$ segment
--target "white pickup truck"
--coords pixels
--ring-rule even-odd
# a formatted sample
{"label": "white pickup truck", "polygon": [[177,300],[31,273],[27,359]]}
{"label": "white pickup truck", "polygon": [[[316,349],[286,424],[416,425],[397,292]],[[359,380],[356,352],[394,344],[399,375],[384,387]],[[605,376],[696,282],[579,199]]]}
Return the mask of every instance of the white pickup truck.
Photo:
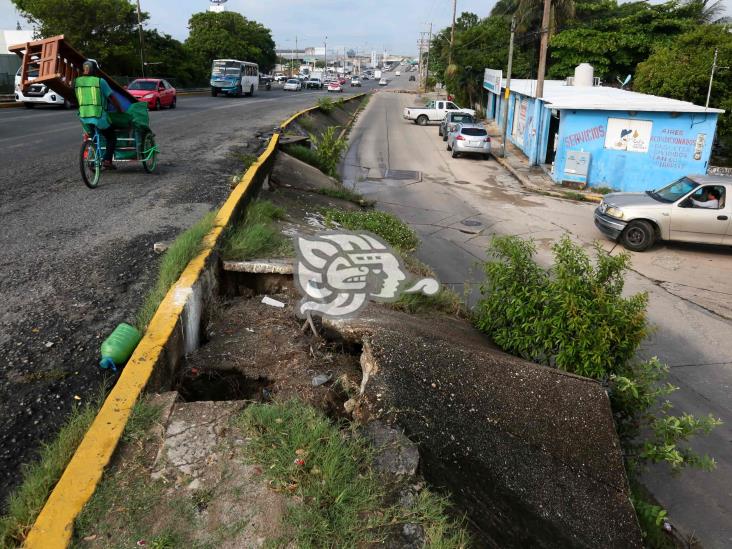
{"label": "white pickup truck", "polygon": [[403,113],[403,118],[407,120],[412,120],[417,124],[424,126],[431,122],[438,122],[442,120],[448,112],[455,111],[465,112],[475,116],[475,110],[460,107],[451,101],[441,100],[433,100],[423,107],[405,107]]}

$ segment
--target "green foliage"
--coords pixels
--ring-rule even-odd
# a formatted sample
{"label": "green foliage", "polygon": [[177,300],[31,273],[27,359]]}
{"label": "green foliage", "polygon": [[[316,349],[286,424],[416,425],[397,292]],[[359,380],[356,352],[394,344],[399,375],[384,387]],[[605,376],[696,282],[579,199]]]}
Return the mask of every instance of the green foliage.
{"label": "green foliage", "polygon": [[290,145],[285,148],[285,152],[301,161],[311,165],[323,171],[325,170],[321,167],[318,155],[314,149],[298,144]]}
{"label": "green foliage", "polygon": [[402,293],[398,300],[390,304],[391,308],[412,314],[426,314],[438,312],[453,316],[466,317],[467,315],[459,296],[449,289],[442,287],[437,294],[431,295],[426,295],[420,292],[414,293]]}
{"label": "green foliage", "polygon": [[254,21],[249,20],[237,12],[227,11],[221,13],[205,12],[194,14],[189,21],[189,35],[186,41],[186,45],[191,53],[200,63],[209,69],[213,60],[219,58],[236,59],[258,63],[261,72],[268,72],[276,62],[275,45],[269,29]]}
{"label": "green foliage", "polygon": [[374,205],[374,201],[365,199],[361,194],[344,187],[334,188],[320,188],[315,191],[319,194],[343,200],[349,201],[355,204],[366,207],[371,207]]}
{"label": "green foliage", "polygon": [[330,98],[326,97],[322,97],[318,99],[317,104],[319,110],[326,114],[330,114],[334,109],[336,105]]}
{"label": "green foliage", "polygon": [[58,481],[96,415],[101,403],[100,399],[95,403],[73,408],[70,416],[55,438],[49,443],[41,445],[39,461],[22,466],[22,483],[8,498],[8,513],[0,518],[0,546],[4,548],[19,547],[42,508],[51,491]]}
{"label": "green foliage", "polygon": [[203,239],[211,230],[215,216],[215,212],[209,212],[193,226],[178,236],[165,253],[160,264],[158,277],[154,286],[149,292],[137,314],[136,321],[136,326],[139,330],[144,332],[158,307],[172,285],[176,282],[187,265],[201,251]]}
{"label": "green foliage", "polygon": [[380,237],[390,245],[402,256],[416,249],[419,243],[416,233],[407,225],[392,214],[376,210],[362,211],[346,211],[334,209],[328,209],[324,211],[325,224],[330,227],[339,227],[354,231],[365,230],[373,233]]}
{"label": "green foliage", "polygon": [[421,491],[413,508],[406,510],[385,503],[383,483],[371,468],[372,450],[364,439],[353,432],[346,436],[315,409],[297,401],[266,405],[252,404],[236,420],[250,437],[246,450],[251,462],[262,466],[272,488],[297,498],[298,504],[289,506],[286,517],[293,539],[276,540],[276,545],[304,547],[357,547],[382,543],[388,528],[409,523],[423,525],[429,547],[464,548],[470,540],[463,524],[447,517],[449,502],[426,489]]}
{"label": "green foliage", "polygon": [[630,473],[647,463],[666,462],[675,472],[689,466],[710,471],[715,462],[707,456],[698,456],[687,443],[693,435],[709,433],[720,422],[711,416],[699,418],[686,414],[673,416],[671,403],[662,399],[677,388],[664,383],[668,368],[655,360],[636,362],[635,353],[648,332],[646,317],[647,297],[645,293],[623,297],[624,275],[629,266],[629,254],[608,255],[596,243],[594,264],[580,246],[574,244],[566,236],[553,246],[554,266],[546,271],[534,261],[535,248],[533,242],[510,236],[494,237],[489,254],[495,260],[485,263],[486,280],[481,286],[482,297],[475,309],[476,326],[488,333],[503,350],[532,361],[598,380],[607,385],[619,435],[624,446],[626,464]]}
{"label": "green foliage", "polygon": [[266,256],[273,257],[291,254],[291,243],[272,225],[273,221],[284,218],[285,213],[283,209],[266,200],[258,200],[249,206],[244,220],[233,227],[227,232],[223,246],[223,255],[226,259],[243,260]]}
{"label": "green foliage", "polygon": [[301,126],[305,131],[310,132],[314,130],[315,125],[313,119],[308,112],[307,113],[297,118],[297,124]]}
{"label": "green foliage", "polygon": [[644,541],[644,546],[654,549],[674,549],[676,545],[664,530],[664,525],[667,521],[667,511],[661,507],[647,501],[644,494],[637,484],[631,484],[631,501],[634,507]]}
{"label": "green foliage", "polygon": [[136,402],[128,419],[122,438],[123,442],[135,442],[141,440],[150,428],[159,420],[162,408],[149,402],[144,398]]}
{"label": "green foliage", "polygon": [[318,161],[318,165],[319,169],[331,177],[338,178],[338,165],[342,156],[348,147],[348,143],[345,139],[338,137],[337,131],[337,127],[330,126],[319,137],[314,134],[310,134],[310,139],[315,151]]}

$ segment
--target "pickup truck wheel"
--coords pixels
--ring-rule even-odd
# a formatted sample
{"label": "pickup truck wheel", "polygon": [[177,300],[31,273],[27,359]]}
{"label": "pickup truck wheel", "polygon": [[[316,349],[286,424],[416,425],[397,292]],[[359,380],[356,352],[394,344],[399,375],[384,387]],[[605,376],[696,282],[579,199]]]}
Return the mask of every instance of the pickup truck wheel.
{"label": "pickup truck wheel", "polygon": [[428,122],[428,117],[425,115],[421,115],[416,119],[416,123],[421,126],[426,126]]}
{"label": "pickup truck wheel", "polygon": [[654,242],[656,238],[654,227],[649,222],[642,220],[636,220],[630,222],[621,235],[621,241],[624,247],[632,251],[640,252],[649,248]]}

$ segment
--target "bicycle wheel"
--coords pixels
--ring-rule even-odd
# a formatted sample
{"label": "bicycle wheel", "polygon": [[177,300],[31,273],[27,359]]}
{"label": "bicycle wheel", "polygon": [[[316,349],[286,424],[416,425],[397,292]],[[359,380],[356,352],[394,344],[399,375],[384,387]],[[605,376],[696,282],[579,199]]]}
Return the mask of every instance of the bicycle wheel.
{"label": "bicycle wheel", "polygon": [[143,140],[142,154],[144,159],[142,161],[143,167],[147,173],[151,173],[155,171],[157,164],[157,150],[152,132],[147,132]]}
{"label": "bicycle wheel", "polygon": [[98,155],[92,140],[87,140],[82,143],[80,154],[80,169],[83,181],[87,187],[92,189],[97,187],[100,179],[102,159]]}

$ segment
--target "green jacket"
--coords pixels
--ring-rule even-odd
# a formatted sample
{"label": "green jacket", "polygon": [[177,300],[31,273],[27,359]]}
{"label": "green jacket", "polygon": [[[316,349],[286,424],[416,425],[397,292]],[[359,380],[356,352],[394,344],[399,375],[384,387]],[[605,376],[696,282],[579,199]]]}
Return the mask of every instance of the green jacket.
{"label": "green jacket", "polygon": [[78,76],[75,81],[75,91],[79,107],[79,114],[80,118],[101,118],[106,110],[106,99],[103,94],[101,89],[100,78],[95,76]]}

